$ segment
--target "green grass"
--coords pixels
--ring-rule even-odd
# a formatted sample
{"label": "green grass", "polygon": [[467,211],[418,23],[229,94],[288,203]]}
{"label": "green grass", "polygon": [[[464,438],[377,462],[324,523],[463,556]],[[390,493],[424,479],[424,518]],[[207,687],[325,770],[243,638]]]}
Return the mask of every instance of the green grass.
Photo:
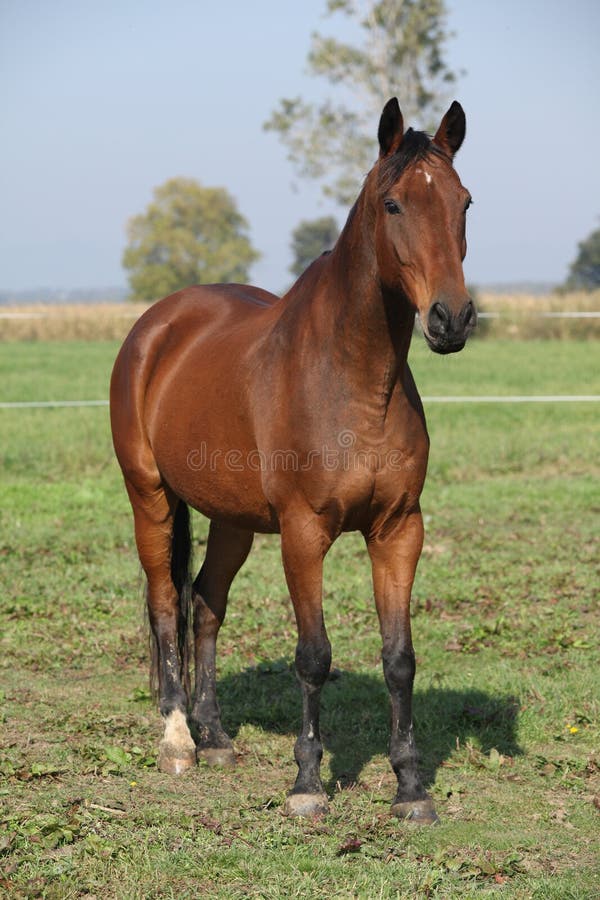
{"label": "green grass", "polygon": [[[13,897],[90,898],[471,897],[582,898],[598,896],[599,702],[597,524],[600,507],[597,405],[577,404],[428,406],[432,447],[429,478],[422,501],[428,533],[414,591],[414,633],[418,662],[414,715],[424,774],[443,820],[439,828],[418,830],[389,818],[394,784],[387,758],[388,710],[366,553],[358,535],[342,537],[326,562],[325,611],[337,671],[323,692],[324,776],[333,811],[323,822],[286,821],[280,811],[295,774],[292,749],[300,718],[299,697],[292,669],[295,630],[275,537],[257,536],[253,553],[235,583],[220,643],[219,694],[225,722],[240,758],[236,771],[218,772],[202,767],[180,780],[158,773],[154,765],[161,723],[148,696],[146,640],[142,620],[142,584],[133,544],[130,510],[112,453],[106,409],[1,410],[0,577],[3,586],[0,625],[0,892]],[[591,342],[512,342],[474,341],[462,355],[442,360],[415,342],[412,365],[422,394],[600,393],[600,377]],[[1,400],[104,398],[116,347],[115,343],[5,345],[0,363]],[[205,523],[195,521],[200,560]]]}

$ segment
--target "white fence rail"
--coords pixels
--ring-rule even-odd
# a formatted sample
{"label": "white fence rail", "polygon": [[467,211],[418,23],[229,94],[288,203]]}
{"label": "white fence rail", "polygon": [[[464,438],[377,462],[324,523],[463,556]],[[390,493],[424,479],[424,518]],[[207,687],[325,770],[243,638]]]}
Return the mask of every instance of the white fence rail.
{"label": "white fence rail", "polygon": [[583,319],[600,318],[600,312],[596,311],[544,311],[536,312],[528,310],[522,312],[516,310],[509,312],[478,312],[478,317],[491,319],[504,318],[533,318],[576,319],[581,318]]}
{"label": "white fence rail", "polygon": [[[420,399],[425,403],[515,403],[600,402],[600,395],[455,395],[453,396],[424,396]],[[52,400],[48,401],[12,401],[0,402],[0,409],[41,409],[87,407],[108,407],[108,400]]]}

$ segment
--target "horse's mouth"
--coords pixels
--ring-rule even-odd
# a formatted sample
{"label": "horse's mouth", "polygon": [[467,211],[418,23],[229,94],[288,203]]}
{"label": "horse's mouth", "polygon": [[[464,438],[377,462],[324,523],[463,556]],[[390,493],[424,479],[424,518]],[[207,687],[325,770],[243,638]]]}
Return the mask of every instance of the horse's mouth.
{"label": "horse's mouth", "polygon": [[428,346],[434,352],[441,355],[445,355],[457,352],[463,349],[466,343],[466,337],[454,341],[443,338],[433,339],[424,332],[424,336]]}

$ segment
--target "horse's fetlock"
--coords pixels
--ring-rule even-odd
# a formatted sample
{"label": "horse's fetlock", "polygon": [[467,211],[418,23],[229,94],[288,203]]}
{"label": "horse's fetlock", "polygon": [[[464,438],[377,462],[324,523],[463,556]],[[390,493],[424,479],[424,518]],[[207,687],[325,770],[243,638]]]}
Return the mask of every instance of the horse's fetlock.
{"label": "horse's fetlock", "polygon": [[428,795],[415,768],[414,770],[395,772],[398,782],[398,786],[394,802],[395,803],[405,802],[424,799]]}
{"label": "horse's fetlock", "polygon": [[393,769],[396,774],[399,772],[416,766],[417,762],[417,754],[414,745],[404,745],[400,748],[393,748],[390,753],[390,761]]}
{"label": "horse's fetlock", "polygon": [[295,759],[299,766],[303,767],[309,765],[317,765],[321,762],[323,754],[323,748],[319,739],[313,734],[312,736],[304,735],[300,735],[295,743],[294,752]]}
{"label": "horse's fetlock", "polygon": [[187,706],[187,697],[183,689],[179,689],[172,692],[167,696],[161,698],[159,704],[159,710],[162,716],[166,718],[176,711],[181,712],[185,717]]}

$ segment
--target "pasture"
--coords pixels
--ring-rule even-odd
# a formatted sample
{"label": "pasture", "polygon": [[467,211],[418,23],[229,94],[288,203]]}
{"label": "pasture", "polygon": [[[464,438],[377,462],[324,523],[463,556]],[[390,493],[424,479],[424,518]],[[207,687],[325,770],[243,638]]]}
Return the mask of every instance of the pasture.
{"label": "pasture", "polygon": [[[300,698],[292,667],[296,635],[276,537],[257,536],[252,554],[233,586],[227,619],[219,640],[219,696],[225,727],[235,740],[237,769],[222,771],[201,767],[180,779],[158,773],[154,764],[162,727],[147,690],[148,653],[142,617],[142,583],[133,541],[130,509],[112,452],[107,408],[0,409],[2,476],[0,491],[0,641],[0,892],[12,897],[87,898],[475,897],[582,898],[599,896],[598,835],[600,810],[598,600],[599,422],[598,403],[431,404],[426,405],[432,448],[423,506],[427,535],[413,596],[413,633],[417,657],[415,720],[422,771],[443,823],[439,827],[417,829],[388,816],[395,779],[387,761],[388,708],[366,551],[359,535],[342,536],[326,559],[325,614],[333,650],[333,673],[323,692],[324,779],[333,810],[327,819],[290,821],[281,815],[286,790],[295,776],[292,747],[300,720]],[[458,356],[439,358],[415,340],[410,356],[422,395],[600,394],[596,345],[586,341],[514,341],[475,338]],[[104,399],[117,342],[39,342],[4,344],[0,358],[0,400]],[[194,535],[199,562],[207,528],[197,516]]]}

